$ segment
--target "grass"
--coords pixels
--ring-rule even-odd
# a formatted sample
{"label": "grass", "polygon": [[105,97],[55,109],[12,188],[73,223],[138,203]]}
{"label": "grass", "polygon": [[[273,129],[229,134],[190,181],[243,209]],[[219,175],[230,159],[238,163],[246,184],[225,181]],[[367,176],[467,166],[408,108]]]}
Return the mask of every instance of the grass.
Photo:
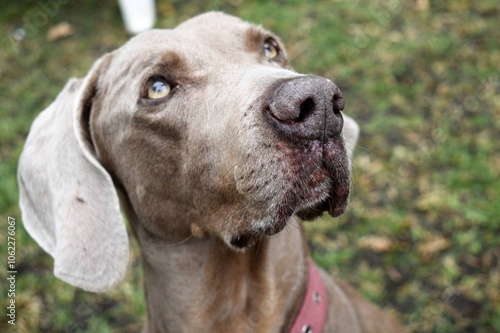
{"label": "grass", "polygon": [[[362,1],[273,2],[228,0],[207,2],[158,2],[158,27],[171,27],[192,16],[211,9],[222,10],[262,24],[283,37],[295,70],[331,77],[343,90],[347,103],[346,112],[357,120],[362,130],[354,164],[354,190],[349,211],[339,219],[323,218],[305,225],[315,260],[323,267],[350,282],[368,298],[395,313],[411,332],[500,332],[500,73],[500,31],[497,23],[500,11],[496,0],[470,1]],[[17,325],[12,329],[2,313],[1,332],[138,332],[143,324],[145,310],[137,245],[133,243],[133,266],[121,288],[105,294],[89,294],[71,287],[52,277],[52,261],[24,231],[17,202],[18,191],[15,177],[18,157],[32,121],[55,97],[70,76],[83,77],[95,59],[129,39],[123,30],[116,2],[91,0],[83,3],[71,2],[61,4],[44,25],[37,16],[46,2],[17,1],[3,6],[0,15],[0,132],[0,234],[5,235],[8,215],[17,219]],[[46,42],[45,33],[49,27],[62,21],[70,22],[76,31],[72,37],[56,42]],[[11,37],[16,29],[37,22],[39,26],[27,39],[16,41]],[[0,253],[6,259],[7,243],[1,240]],[[7,283],[1,282],[0,295],[6,295]],[[3,269],[0,278],[5,282]]]}

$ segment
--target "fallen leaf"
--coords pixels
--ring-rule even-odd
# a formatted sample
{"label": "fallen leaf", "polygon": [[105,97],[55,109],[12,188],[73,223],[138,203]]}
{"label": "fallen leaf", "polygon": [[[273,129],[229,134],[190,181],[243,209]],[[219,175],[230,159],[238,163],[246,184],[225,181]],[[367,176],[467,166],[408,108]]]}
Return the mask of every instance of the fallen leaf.
{"label": "fallen leaf", "polygon": [[67,22],[62,22],[58,24],[51,27],[47,32],[47,39],[49,42],[53,42],[70,36],[73,34],[73,30],[72,25]]}
{"label": "fallen leaf", "polygon": [[450,245],[450,241],[442,237],[439,236],[434,239],[423,244],[418,247],[418,251],[425,257],[427,257],[446,248]]}
{"label": "fallen leaf", "polygon": [[393,243],[392,242],[389,238],[382,236],[366,236],[361,238],[358,242],[358,246],[362,248],[368,248],[374,251],[375,252],[384,252],[388,250],[392,247]]}
{"label": "fallen leaf", "polygon": [[416,9],[421,11],[425,11],[429,9],[429,0],[417,0],[416,3]]}

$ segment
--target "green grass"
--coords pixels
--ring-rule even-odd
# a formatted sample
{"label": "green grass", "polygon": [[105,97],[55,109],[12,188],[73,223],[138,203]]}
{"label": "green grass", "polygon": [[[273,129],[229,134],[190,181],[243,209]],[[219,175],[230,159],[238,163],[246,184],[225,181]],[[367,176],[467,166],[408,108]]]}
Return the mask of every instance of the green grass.
{"label": "green grass", "polygon": [[[338,219],[324,218],[305,224],[314,258],[323,267],[350,282],[368,298],[395,313],[411,332],[500,332],[500,30],[497,25],[500,11],[497,0],[433,2],[426,8],[427,1],[361,1],[273,2],[272,1],[158,2],[158,26],[167,28],[201,12],[217,8],[263,25],[283,37],[295,70],[327,76],[341,87],[347,102],[346,112],[358,121],[362,131],[354,163],[354,190],[349,211]],[[0,332],[139,332],[145,311],[137,245],[133,243],[133,265],[122,287],[106,294],[89,294],[67,285],[52,276],[52,261],[24,231],[17,202],[18,191],[15,177],[18,157],[32,121],[55,97],[70,76],[83,77],[94,60],[127,41],[116,2],[93,0],[63,4],[31,38],[18,42],[11,37],[15,30],[33,20],[42,3],[23,1],[3,5],[0,15],[0,193],[0,235],[5,238],[8,215],[17,219],[17,325],[15,329],[7,326],[2,309]],[[44,37],[48,27],[65,20],[73,25],[75,34],[70,38],[50,43]],[[6,259],[6,242],[1,240],[0,255]],[[0,295],[6,295],[6,283],[1,282]]]}

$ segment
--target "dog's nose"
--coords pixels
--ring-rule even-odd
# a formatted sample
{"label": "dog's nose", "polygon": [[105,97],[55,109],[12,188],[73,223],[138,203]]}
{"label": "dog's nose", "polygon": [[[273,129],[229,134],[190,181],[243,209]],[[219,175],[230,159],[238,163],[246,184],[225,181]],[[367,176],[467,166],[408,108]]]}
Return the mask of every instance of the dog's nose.
{"label": "dog's nose", "polygon": [[302,139],[319,139],[324,141],[340,133],[343,126],[343,119],[340,111],[344,109],[344,101],[340,89],[330,80],[317,76],[309,75],[283,81],[271,94],[268,104],[267,110],[271,117],[272,121],[280,131],[288,137]]}

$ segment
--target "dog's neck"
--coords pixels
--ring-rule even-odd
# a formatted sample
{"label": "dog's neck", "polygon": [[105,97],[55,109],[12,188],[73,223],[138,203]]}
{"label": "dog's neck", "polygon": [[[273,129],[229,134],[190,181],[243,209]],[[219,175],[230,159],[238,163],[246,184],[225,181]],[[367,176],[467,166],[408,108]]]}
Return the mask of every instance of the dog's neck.
{"label": "dog's neck", "polygon": [[286,332],[291,326],[305,292],[306,282],[306,246],[299,222],[296,218],[292,218],[285,230],[274,236],[265,238],[242,253],[235,252],[220,240],[214,237],[191,238],[182,242],[174,242],[161,239],[149,233],[138,223],[131,221],[142,249],[148,317],[147,333],[169,332]]}

